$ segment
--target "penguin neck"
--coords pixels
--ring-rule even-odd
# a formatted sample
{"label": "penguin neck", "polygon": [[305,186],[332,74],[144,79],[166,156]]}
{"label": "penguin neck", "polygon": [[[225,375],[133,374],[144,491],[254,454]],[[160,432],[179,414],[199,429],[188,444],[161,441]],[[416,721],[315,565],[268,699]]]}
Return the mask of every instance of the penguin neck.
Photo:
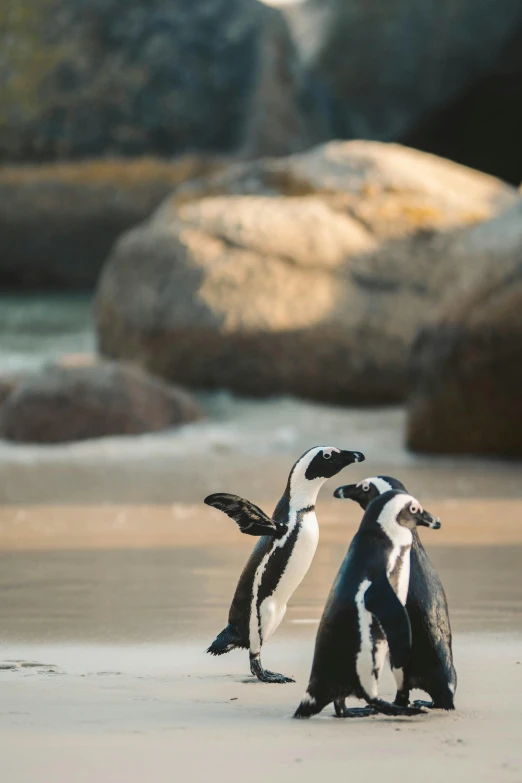
{"label": "penguin neck", "polygon": [[411,547],[413,540],[413,535],[410,529],[398,523],[397,519],[398,515],[409,497],[403,494],[396,496],[392,499],[383,507],[375,521],[394,547]]}
{"label": "penguin neck", "polygon": [[285,493],[288,499],[290,513],[296,513],[305,508],[314,508],[319,491],[326,480],[324,477],[309,480],[302,476],[291,475],[289,479]]}

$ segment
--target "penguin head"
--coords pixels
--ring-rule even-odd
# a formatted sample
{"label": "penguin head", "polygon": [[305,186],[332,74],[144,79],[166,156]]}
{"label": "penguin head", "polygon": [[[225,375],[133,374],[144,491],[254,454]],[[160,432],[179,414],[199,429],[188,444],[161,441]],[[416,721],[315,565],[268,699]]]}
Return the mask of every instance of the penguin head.
{"label": "penguin head", "polygon": [[361,452],[341,450],[336,447],[329,446],[327,447],[316,447],[311,449],[302,456],[295,466],[295,472],[299,469],[304,471],[304,476],[306,480],[311,481],[318,479],[322,479],[326,480],[332,477],[338,473],[345,467],[351,464],[364,461],[365,457]]}
{"label": "penguin head", "polygon": [[371,501],[380,495],[393,489],[400,490],[405,492],[406,488],[399,480],[388,476],[377,476],[367,478],[355,484],[340,486],[334,492],[334,497],[353,500],[359,504],[363,510],[366,510]]}
{"label": "penguin head", "polygon": [[423,509],[419,501],[410,495],[405,495],[406,500],[401,510],[397,516],[397,523],[412,530],[420,525],[435,529],[439,529],[441,526],[440,518],[434,516],[429,512]]}
{"label": "penguin head", "polygon": [[370,503],[363,519],[372,522],[376,521],[392,541],[399,540],[400,530],[406,528],[411,531],[419,525],[437,529],[441,527],[440,520],[424,509],[416,498],[400,490],[389,490]]}
{"label": "penguin head", "polygon": [[345,467],[353,463],[365,461],[365,457],[361,452],[344,450],[331,446],[319,446],[310,449],[302,455],[292,468],[289,480],[289,487],[291,495],[301,494],[314,496],[325,481],[338,473]]}

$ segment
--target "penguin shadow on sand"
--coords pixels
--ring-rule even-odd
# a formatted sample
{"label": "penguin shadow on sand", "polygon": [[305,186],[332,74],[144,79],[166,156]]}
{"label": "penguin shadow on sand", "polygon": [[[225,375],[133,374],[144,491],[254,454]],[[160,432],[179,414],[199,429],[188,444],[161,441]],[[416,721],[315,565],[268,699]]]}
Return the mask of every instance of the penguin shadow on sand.
{"label": "penguin shadow on sand", "polygon": [[[432,707],[453,711],[456,679],[452,656],[451,635],[446,597],[441,582],[424,549],[417,533],[417,525],[440,529],[440,521],[422,508],[397,479],[380,476],[370,478],[356,484],[339,487],[334,493],[337,498],[348,498],[358,502],[365,511],[361,524],[349,548],[329,595],[318,630],[311,673],[308,688],[293,717],[305,719],[320,712],[332,701],[338,718],[364,717],[380,713],[393,716],[422,714]],[[388,656],[398,692],[392,704],[378,697],[379,677]],[[408,702],[411,688],[420,688],[431,696],[432,702]],[[366,701],[367,707],[347,709],[345,701],[350,696]]]}

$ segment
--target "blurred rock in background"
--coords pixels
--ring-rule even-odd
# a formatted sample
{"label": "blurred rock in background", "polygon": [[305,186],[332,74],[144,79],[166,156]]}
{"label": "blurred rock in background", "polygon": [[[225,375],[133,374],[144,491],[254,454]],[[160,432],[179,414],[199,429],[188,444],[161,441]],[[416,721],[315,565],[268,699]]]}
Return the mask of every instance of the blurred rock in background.
{"label": "blurred rock in background", "polygon": [[[133,361],[165,379],[197,388],[227,388],[246,395],[287,394],[341,404],[399,403],[410,393],[408,440],[414,450],[519,455],[522,429],[508,425],[518,417],[520,339],[517,308],[521,194],[488,173],[518,186],[522,175],[522,5],[519,0],[297,0],[274,7],[252,0],[5,0],[0,6],[0,241],[0,292],[93,291],[97,283],[96,312],[99,346],[106,357]],[[11,405],[13,380],[5,377],[0,393]],[[437,153],[458,163],[411,149]],[[506,412],[499,412],[506,388]],[[67,351],[86,347],[67,343]]]}
{"label": "blurred rock in background", "polygon": [[151,153],[165,156],[196,151],[227,153],[245,147],[255,154],[284,154],[315,142],[301,118],[299,105],[300,79],[296,52],[281,12],[252,0],[11,0],[3,0],[0,11],[0,159],[38,161],[112,155],[138,156]]}
{"label": "blurred rock in background", "polygon": [[114,155],[172,155],[195,151],[251,155],[285,155],[331,138],[358,138],[398,141],[446,156],[517,183],[522,179],[522,156],[518,142],[522,132],[522,4],[515,0],[302,0],[272,8],[255,0],[4,0],[0,8],[0,159],[35,161]]}
{"label": "blurred rock in background", "polygon": [[238,164],[217,175],[181,186],[148,221],[121,237],[102,272],[96,300],[99,347],[106,357],[132,359],[165,378],[197,388],[228,388],[244,395],[288,394],[341,404],[397,403],[405,397],[405,362],[416,330],[448,293],[457,278],[470,279],[476,262],[473,253],[456,264],[449,247],[463,229],[495,214],[519,199],[516,190],[493,178],[408,148],[374,142],[334,142],[291,157]]}
{"label": "blurred rock in background", "polygon": [[340,138],[361,138],[401,142],[466,164],[518,184],[522,178],[522,155],[519,140],[522,135],[522,3],[516,0],[304,0],[281,6],[289,20],[309,79],[319,86],[329,108],[330,136]]}
{"label": "blurred rock in background", "polygon": [[120,234],[147,217],[176,186],[187,179],[217,170],[221,164],[218,160],[201,156],[184,156],[171,161],[141,158],[134,160],[100,160],[39,165],[5,166],[0,170],[0,290],[62,289],[85,290],[94,287],[100,269],[113,243]]}
{"label": "blurred rock in background", "polygon": [[473,260],[474,274],[470,281],[460,281],[450,299],[426,326],[421,329],[414,344],[409,367],[410,394],[408,412],[407,439],[409,447],[418,452],[465,454],[492,454],[513,458],[522,456],[522,199],[496,218],[474,227],[464,234],[454,248],[454,260],[459,266]]}
{"label": "blurred rock in background", "polygon": [[0,378],[0,393],[3,386],[12,386],[0,408],[0,436],[11,441],[30,443],[57,443],[117,435],[132,435],[168,429],[203,418],[203,411],[188,393],[178,387],[172,386],[148,375],[139,368],[124,364],[105,362],[95,362],[85,366],[49,366],[37,373],[29,374],[16,380]]}

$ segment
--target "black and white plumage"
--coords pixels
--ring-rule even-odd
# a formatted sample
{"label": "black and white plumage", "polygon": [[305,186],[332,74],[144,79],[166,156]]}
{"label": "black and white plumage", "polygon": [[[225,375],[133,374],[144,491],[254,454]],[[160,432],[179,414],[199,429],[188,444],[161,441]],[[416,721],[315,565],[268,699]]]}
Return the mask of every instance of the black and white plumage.
{"label": "black and white plumage", "polygon": [[410,551],[413,539],[412,531],[417,524],[438,528],[441,523],[422,508],[416,499],[404,492],[393,490],[383,494],[370,503],[336,578],[323,613],[317,636],[311,675],[307,691],[295,714],[300,719],[320,712],[329,702],[334,702],[337,714],[347,717],[372,713],[372,709],[346,711],[343,699],[352,696],[365,700],[373,710],[391,715],[413,715],[422,712],[421,708],[392,704],[379,698],[378,683],[385,658],[388,653],[398,690],[402,688],[407,675],[411,644],[411,629],[405,606],[409,583]]}
{"label": "black and white plumage", "polygon": [[[409,702],[409,691],[415,687],[430,694],[432,702],[423,705],[453,711],[457,680],[452,651],[452,638],[447,601],[443,585],[422,544],[418,532],[414,530],[410,561],[410,581],[406,607],[412,628],[412,645],[408,677],[402,690],[397,694],[396,703],[404,705]],[[354,499],[365,511],[372,500],[391,489],[407,490],[401,482],[389,476],[369,477],[356,484],[340,487],[333,493],[336,497]]]}
{"label": "black and white plumage", "polygon": [[228,514],[246,534],[261,536],[241,574],[230,609],[228,625],[217,637],[207,651],[214,655],[221,655],[235,648],[249,649],[251,673],[263,682],[291,682],[291,678],[262,669],[260,655],[262,646],[278,627],[284,617],[288,601],[308,571],[316,551],[319,531],[315,510],[316,497],[324,482],[338,473],[347,465],[365,460],[360,452],[344,451],[334,447],[314,447],[305,453],[295,464],[290,473],[285,491],[276,508],[272,517],[268,517],[259,507],[237,496],[219,493],[206,497],[204,502]]}

